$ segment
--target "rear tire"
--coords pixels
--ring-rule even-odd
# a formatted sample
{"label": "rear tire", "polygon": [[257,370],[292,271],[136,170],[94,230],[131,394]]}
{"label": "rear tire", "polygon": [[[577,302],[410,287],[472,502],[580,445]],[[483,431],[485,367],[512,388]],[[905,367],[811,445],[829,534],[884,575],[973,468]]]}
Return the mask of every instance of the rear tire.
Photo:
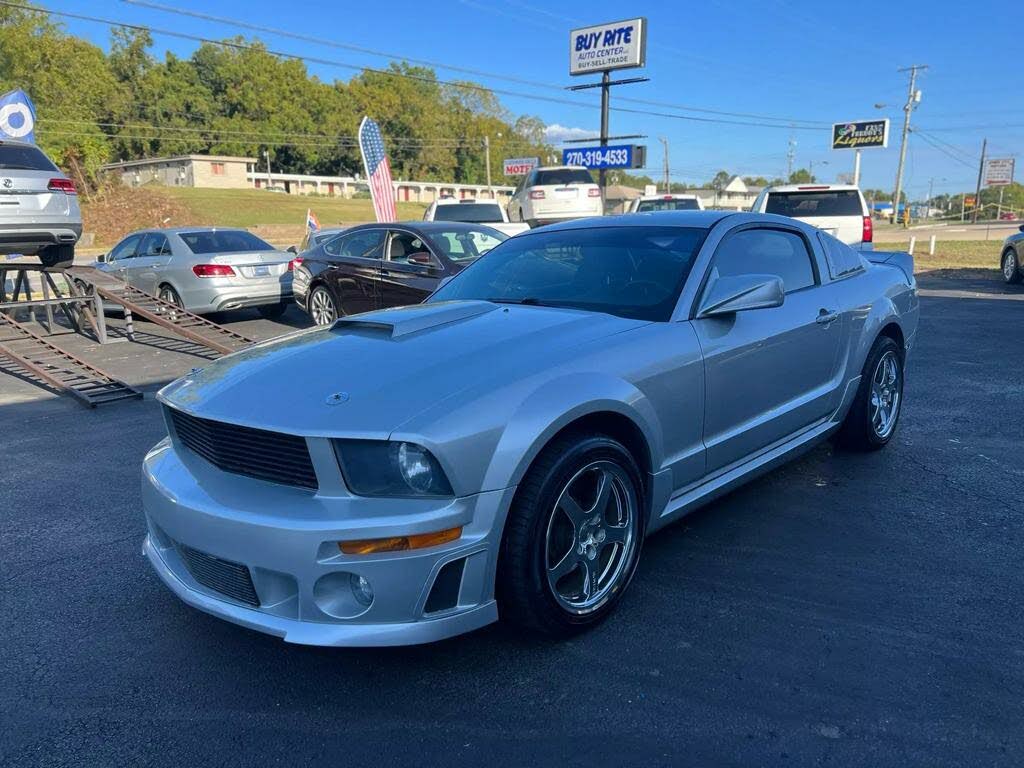
{"label": "rear tire", "polygon": [[72,244],[55,244],[46,246],[39,252],[38,257],[43,265],[48,270],[60,270],[68,268],[73,265],[75,246]]}
{"label": "rear tire", "polygon": [[903,352],[894,340],[886,336],[880,336],[875,342],[866,360],[855,399],[839,433],[839,445],[851,450],[860,451],[879,450],[889,443],[896,431],[903,403]]}
{"label": "rear tire", "polygon": [[537,457],[519,488],[508,517],[499,554],[496,590],[502,618],[553,637],[566,637],[588,629],[603,621],[615,609],[634,573],[639,560],[646,523],[641,473],[632,455],[620,443],[604,435],[576,433],[556,439]]}
{"label": "rear tire", "polygon": [[260,305],[257,309],[262,318],[269,320],[276,320],[281,318],[287,310],[288,306],[287,302],[280,302],[276,304]]}
{"label": "rear tire", "polygon": [[1007,284],[1018,284],[1022,282],[1022,276],[1019,261],[1015,250],[1011,247],[1004,252],[1001,266],[1004,279]]}
{"label": "rear tire", "polygon": [[[184,310],[184,304],[180,296],[174,288],[168,284],[162,284],[159,288],[157,294],[157,298],[172,305],[178,309]],[[179,314],[175,309],[166,308],[162,308],[171,320],[176,320]]]}

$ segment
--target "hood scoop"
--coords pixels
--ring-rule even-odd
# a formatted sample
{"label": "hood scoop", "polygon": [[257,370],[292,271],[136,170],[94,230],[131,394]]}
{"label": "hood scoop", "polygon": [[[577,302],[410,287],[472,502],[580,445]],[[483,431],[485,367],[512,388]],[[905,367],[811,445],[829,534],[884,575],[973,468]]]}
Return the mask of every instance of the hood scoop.
{"label": "hood scoop", "polygon": [[342,332],[350,330],[361,330],[376,331],[391,338],[398,338],[429,329],[482,315],[497,310],[497,305],[483,301],[452,301],[383,310],[338,319],[331,328],[332,332]]}

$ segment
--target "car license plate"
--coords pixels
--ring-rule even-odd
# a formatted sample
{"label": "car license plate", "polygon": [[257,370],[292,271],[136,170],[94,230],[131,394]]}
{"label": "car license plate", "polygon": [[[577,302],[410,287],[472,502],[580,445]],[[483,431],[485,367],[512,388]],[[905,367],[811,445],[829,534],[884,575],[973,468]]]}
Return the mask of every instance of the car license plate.
{"label": "car license plate", "polygon": [[253,269],[253,277],[260,277],[269,276],[270,274],[269,266],[254,266]]}

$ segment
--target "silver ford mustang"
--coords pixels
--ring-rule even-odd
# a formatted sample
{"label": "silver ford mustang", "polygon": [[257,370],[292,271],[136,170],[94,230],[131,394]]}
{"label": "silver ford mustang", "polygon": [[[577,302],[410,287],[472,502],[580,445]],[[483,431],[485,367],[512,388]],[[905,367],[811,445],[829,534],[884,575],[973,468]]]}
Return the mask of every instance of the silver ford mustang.
{"label": "silver ford mustang", "polygon": [[144,459],[145,553],[164,582],[185,602],[217,616],[300,644],[383,645],[431,641],[471,630],[502,617],[557,636],[580,631],[605,618],[624,595],[648,534],[832,434],[854,449],[879,449],[893,438],[902,404],[905,361],[918,327],[918,301],[911,257],[902,253],[862,253],[799,221],[763,214],[685,211],[590,219],[535,230],[504,242],[439,289],[425,304],[341,318],[329,328],[302,331],[224,358],[166,387],[160,395],[169,433]]}

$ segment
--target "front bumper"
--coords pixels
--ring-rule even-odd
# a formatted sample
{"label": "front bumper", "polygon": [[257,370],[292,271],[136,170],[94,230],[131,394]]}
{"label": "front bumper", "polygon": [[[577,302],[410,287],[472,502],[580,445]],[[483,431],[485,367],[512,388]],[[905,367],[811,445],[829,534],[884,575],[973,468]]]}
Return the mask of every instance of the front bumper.
{"label": "front bumper", "polygon": [[[223,619],[297,643],[333,646],[383,646],[430,642],[473,630],[496,620],[494,577],[501,524],[514,488],[450,500],[356,498],[330,481],[316,493],[223,472],[165,439],[146,456],[143,472],[143,502],[148,532],[142,547],[160,578],[186,603]],[[247,604],[198,582],[181,554],[190,549],[247,568],[259,605]],[[342,555],[336,544],[340,540],[430,532],[463,525],[462,537],[450,544],[410,551],[363,556]],[[367,608],[353,600],[347,575],[364,576],[373,588],[373,601]],[[436,592],[443,585],[439,573],[450,564],[461,569],[461,578],[444,586],[452,597],[437,609]],[[331,472],[317,461],[317,472]]]}

